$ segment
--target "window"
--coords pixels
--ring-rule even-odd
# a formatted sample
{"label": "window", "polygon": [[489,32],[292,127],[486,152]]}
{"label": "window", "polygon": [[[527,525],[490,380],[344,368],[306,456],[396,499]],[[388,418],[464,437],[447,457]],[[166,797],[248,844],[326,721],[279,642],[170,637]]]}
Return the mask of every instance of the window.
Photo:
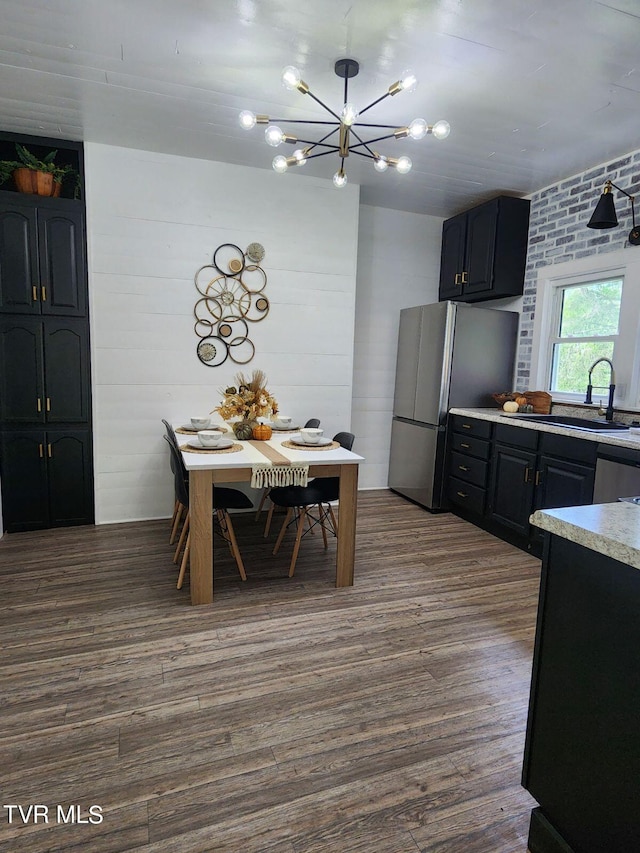
{"label": "window", "polygon": [[[554,328],[550,337],[550,376],[547,384],[551,392],[570,393],[583,393],[589,369],[598,358],[605,357],[613,361],[618,337],[623,279],[619,277],[606,280],[556,287],[554,311]],[[593,373],[593,385],[601,388],[609,385],[609,367],[605,362],[596,367]]]}
{"label": "window", "polygon": [[[539,272],[535,307],[531,371],[529,390],[547,390],[555,402],[584,403],[590,366],[600,357],[609,358],[614,364],[616,391],[613,405],[632,410],[640,410],[640,250],[629,248],[544,267]],[[607,400],[611,371],[605,362],[595,368],[592,375],[594,405]]]}

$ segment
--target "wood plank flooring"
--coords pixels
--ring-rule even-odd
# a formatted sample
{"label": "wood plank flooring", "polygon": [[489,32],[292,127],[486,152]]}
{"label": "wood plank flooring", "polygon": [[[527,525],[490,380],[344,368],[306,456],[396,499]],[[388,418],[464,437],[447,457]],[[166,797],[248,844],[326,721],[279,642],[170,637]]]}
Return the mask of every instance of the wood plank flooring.
{"label": "wood plank flooring", "polygon": [[[292,536],[275,558],[270,555],[277,524],[268,543],[253,515],[233,516],[249,580],[243,584],[225,544],[216,540],[215,602],[197,609],[189,604],[188,582],[177,592],[168,520],[8,535],[0,542],[0,769],[2,805],[44,805],[37,823],[3,807],[0,823],[0,850],[9,853],[272,853],[525,853],[530,809],[535,805],[520,783],[539,578],[540,561],[449,514],[433,515],[387,491],[360,493],[354,588],[334,589],[335,539],[325,553],[320,535],[304,537],[294,578],[287,578]],[[82,823],[61,822],[56,806],[78,806]],[[88,822],[92,805],[100,806],[101,823]]]}

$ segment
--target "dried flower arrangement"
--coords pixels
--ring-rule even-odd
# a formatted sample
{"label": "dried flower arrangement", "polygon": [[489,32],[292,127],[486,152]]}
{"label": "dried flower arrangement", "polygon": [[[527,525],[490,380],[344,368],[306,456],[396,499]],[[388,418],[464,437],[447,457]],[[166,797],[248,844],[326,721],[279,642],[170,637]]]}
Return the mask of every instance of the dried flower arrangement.
{"label": "dried flower arrangement", "polygon": [[267,378],[262,370],[254,370],[249,380],[242,373],[238,373],[235,377],[236,386],[231,386],[221,391],[224,398],[221,404],[213,410],[221,415],[224,420],[236,418],[256,422],[258,417],[271,417],[278,413],[278,404],[267,388]]}

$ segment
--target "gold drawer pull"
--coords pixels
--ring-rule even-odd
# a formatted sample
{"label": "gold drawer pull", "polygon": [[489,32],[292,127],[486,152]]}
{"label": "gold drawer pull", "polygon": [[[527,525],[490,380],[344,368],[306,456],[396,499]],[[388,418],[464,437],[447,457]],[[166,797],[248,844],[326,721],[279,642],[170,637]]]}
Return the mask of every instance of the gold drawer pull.
{"label": "gold drawer pull", "polygon": [[38,396],[37,401],[37,412],[40,413],[42,412],[42,405],[41,400]]}
{"label": "gold drawer pull", "polygon": [[538,486],[540,485],[542,481],[541,476],[541,472],[537,470],[535,478],[535,485]]}
{"label": "gold drawer pull", "polygon": [[529,484],[530,480],[531,470],[528,466],[525,470],[524,475],[524,482]]}
{"label": "gold drawer pull", "polygon": [[52,458],[52,446],[50,442],[47,446],[48,450],[48,457],[51,458]]}
{"label": "gold drawer pull", "polygon": [[465,270],[462,274],[461,283],[463,284],[468,283],[468,272],[466,271]]}
{"label": "gold drawer pull", "polygon": [[41,459],[44,458],[44,448],[42,443],[40,443],[39,446],[39,456]]}
{"label": "gold drawer pull", "polygon": [[51,405],[50,398],[47,397],[46,400],[46,411],[49,412],[51,411]]}
{"label": "gold drawer pull", "polygon": [[46,286],[43,285],[41,289],[42,295],[42,301],[45,302],[46,302],[47,298],[46,290]]}
{"label": "gold drawer pull", "polygon": [[458,491],[457,494],[459,496],[462,498],[467,498],[469,494]]}
{"label": "gold drawer pull", "polygon": [[466,449],[470,449],[471,446],[465,443],[461,443],[460,446],[462,448]]}
{"label": "gold drawer pull", "polygon": [[461,284],[461,280],[460,282],[461,277],[460,273],[456,273],[455,276],[454,285],[457,286]]}
{"label": "gold drawer pull", "polygon": [[471,469],[467,466],[462,465],[458,465],[459,470],[466,472],[470,470]]}
{"label": "gold drawer pull", "polygon": [[462,428],[467,429],[472,429],[472,425],[471,424],[463,423],[462,426]]}
{"label": "gold drawer pull", "polygon": [[37,289],[36,285],[33,285],[32,288],[32,298],[34,302],[37,302],[38,301],[37,294]]}

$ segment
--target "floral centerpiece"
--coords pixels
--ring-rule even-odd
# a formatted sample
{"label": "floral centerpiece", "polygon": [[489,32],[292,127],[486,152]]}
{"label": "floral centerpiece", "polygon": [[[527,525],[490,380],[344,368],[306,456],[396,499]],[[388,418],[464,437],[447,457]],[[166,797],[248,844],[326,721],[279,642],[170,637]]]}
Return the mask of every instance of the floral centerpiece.
{"label": "floral centerpiece", "polygon": [[254,370],[250,378],[245,377],[242,373],[237,374],[235,378],[236,386],[231,386],[221,391],[223,398],[222,403],[213,410],[221,415],[224,420],[237,419],[232,428],[239,439],[251,437],[252,429],[257,423],[258,417],[274,417],[278,411],[278,404],[267,388],[267,378],[262,370]]}

